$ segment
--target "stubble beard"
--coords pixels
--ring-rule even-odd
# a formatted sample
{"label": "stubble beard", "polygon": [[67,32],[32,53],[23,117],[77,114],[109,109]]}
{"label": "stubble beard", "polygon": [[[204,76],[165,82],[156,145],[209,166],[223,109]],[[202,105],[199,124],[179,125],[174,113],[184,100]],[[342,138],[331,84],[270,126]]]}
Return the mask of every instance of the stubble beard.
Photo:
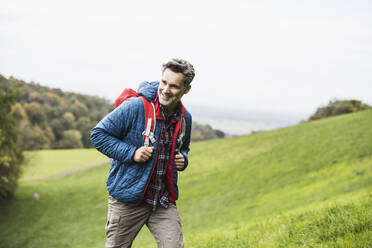
{"label": "stubble beard", "polygon": [[164,95],[160,93],[159,100],[159,102],[168,114],[170,114],[169,111],[173,111],[176,105],[178,104],[179,100],[180,99],[176,99],[178,98],[174,96],[168,97],[165,96],[165,98],[168,100],[164,100],[163,97]]}

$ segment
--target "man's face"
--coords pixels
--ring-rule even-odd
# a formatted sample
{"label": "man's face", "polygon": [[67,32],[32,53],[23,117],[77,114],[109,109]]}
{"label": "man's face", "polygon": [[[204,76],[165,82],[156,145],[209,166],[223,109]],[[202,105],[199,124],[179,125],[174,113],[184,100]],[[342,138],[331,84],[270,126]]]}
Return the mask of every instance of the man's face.
{"label": "man's face", "polygon": [[159,101],[162,106],[164,106],[167,112],[173,112],[178,103],[184,94],[188,93],[191,87],[190,85],[186,86],[184,84],[184,75],[181,73],[177,73],[167,68],[163,73],[158,89]]}

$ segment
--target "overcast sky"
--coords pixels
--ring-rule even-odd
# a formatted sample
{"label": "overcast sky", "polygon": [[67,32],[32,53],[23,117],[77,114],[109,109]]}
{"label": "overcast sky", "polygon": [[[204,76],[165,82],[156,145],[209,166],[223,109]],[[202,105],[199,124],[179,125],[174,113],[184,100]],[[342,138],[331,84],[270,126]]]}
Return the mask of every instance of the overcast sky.
{"label": "overcast sky", "polygon": [[346,99],[356,98],[372,105],[372,1],[283,0],[279,1],[240,1],[236,0],[222,1],[106,1],[78,0],[50,1],[2,0],[0,11],[0,73],[7,77],[11,75],[28,82],[33,81],[43,85],[81,93],[101,96],[113,101],[123,88],[130,87],[136,89],[141,81],[160,80],[162,63],[173,57],[182,57],[192,62],[197,70],[190,94],[184,97],[184,104],[249,109],[294,115],[301,119],[307,118],[319,106],[335,98]]}

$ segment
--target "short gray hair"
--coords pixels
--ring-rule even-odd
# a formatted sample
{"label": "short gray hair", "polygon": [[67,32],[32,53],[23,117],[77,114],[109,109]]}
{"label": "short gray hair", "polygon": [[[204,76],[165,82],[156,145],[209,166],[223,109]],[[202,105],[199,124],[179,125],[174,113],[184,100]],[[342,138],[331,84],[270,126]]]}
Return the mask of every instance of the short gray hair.
{"label": "short gray hair", "polygon": [[182,73],[184,76],[184,85],[187,86],[191,83],[195,75],[195,71],[193,65],[187,61],[183,59],[179,59],[175,58],[164,64],[163,63],[163,67],[162,72],[163,72],[167,69],[169,69],[177,73]]}

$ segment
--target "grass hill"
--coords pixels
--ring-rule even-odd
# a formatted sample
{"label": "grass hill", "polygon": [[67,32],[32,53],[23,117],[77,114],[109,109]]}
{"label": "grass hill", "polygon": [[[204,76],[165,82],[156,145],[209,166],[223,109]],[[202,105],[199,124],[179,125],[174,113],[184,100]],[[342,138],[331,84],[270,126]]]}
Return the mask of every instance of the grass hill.
{"label": "grass hill", "polygon": [[[296,126],[240,137],[192,143],[189,168],[180,174],[180,198],[177,203],[183,223],[186,247],[372,247],[372,110],[359,112],[301,124]],[[106,221],[107,197],[105,182],[109,166],[100,166],[70,174],[64,177],[48,181],[23,181],[16,194],[16,199],[0,204],[0,247],[104,247],[104,226]],[[144,228],[133,247],[155,247],[155,243],[148,231]],[[64,150],[64,158],[68,158],[73,150]],[[81,161],[89,153],[81,152]],[[40,197],[37,201],[33,196],[36,191]],[[76,167],[86,166],[83,162]],[[97,161],[103,159],[97,155]],[[25,170],[31,170],[31,166]]]}

